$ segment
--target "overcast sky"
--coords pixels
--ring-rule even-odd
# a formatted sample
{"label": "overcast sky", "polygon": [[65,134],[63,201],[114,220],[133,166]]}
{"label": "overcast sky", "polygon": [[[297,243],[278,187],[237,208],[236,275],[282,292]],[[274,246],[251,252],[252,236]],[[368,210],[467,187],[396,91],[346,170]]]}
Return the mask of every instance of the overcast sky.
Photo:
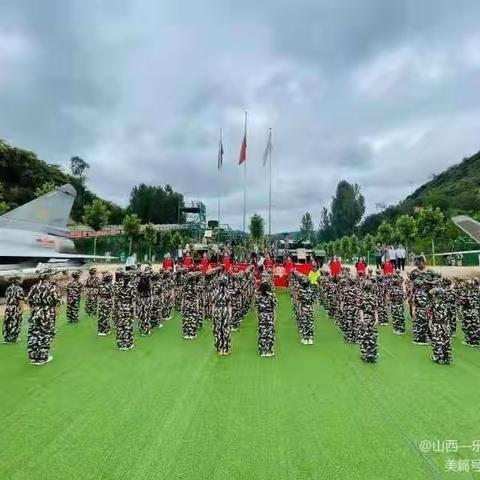
{"label": "overcast sky", "polygon": [[[203,0],[165,1],[151,0],[0,0],[0,138],[36,152],[45,161],[66,165],[70,157],[78,154],[91,164],[89,187],[106,198],[126,206],[131,187],[136,183],[170,184],[190,198],[205,201],[209,218],[216,218],[218,194],[222,194],[222,220],[236,228],[242,226],[243,202],[243,171],[237,164],[243,129],[243,111],[249,110],[247,214],[267,214],[268,178],[261,161],[269,126],[273,128],[274,151],[273,231],[297,230],[301,215],[309,209],[318,225],[321,208],[329,203],[339,179],[360,183],[370,213],[376,210],[376,204],[397,202],[434,174],[480,149],[480,4],[479,0],[297,0]],[[224,129],[224,168],[220,176],[216,171],[219,127]]]}

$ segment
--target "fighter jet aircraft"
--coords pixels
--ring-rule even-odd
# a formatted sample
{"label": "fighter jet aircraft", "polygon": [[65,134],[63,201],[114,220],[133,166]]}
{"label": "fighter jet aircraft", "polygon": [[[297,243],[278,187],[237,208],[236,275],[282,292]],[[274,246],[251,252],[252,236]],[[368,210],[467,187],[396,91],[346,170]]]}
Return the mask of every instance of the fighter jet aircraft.
{"label": "fighter jet aircraft", "polygon": [[60,271],[66,271],[82,267],[89,260],[95,257],[77,254],[67,229],[67,224],[77,192],[71,185],[66,184],[38,198],[7,213],[0,217],[0,282],[13,274],[18,274],[24,278],[31,278],[35,277],[39,268],[48,267]]}

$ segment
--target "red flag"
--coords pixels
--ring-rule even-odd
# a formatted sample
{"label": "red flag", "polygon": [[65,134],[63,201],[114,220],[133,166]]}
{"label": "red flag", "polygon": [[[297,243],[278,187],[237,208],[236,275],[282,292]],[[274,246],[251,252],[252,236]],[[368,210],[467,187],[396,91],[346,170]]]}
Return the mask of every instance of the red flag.
{"label": "red flag", "polygon": [[247,155],[247,145],[246,134],[244,134],[244,136],[241,147],[239,159],[239,165],[246,161]]}

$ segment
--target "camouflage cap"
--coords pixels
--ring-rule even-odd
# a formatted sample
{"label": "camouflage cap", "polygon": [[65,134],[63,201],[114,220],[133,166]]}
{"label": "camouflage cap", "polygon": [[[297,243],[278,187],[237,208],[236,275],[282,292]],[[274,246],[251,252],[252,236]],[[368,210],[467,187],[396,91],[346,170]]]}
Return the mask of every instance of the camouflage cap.
{"label": "camouflage cap", "polygon": [[90,267],[88,271],[89,271],[90,274],[95,274],[97,271],[96,267]]}

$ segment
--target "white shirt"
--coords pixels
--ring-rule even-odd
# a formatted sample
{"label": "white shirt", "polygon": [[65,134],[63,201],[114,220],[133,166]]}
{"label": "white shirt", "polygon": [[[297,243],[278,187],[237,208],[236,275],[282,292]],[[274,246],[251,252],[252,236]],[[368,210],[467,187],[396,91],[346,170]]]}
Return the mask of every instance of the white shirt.
{"label": "white shirt", "polygon": [[396,252],[396,258],[397,258],[401,259],[406,258],[406,252],[404,248],[397,248],[395,254]]}
{"label": "white shirt", "polygon": [[396,256],[396,252],[395,249],[390,249],[389,248],[388,253],[389,260],[395,260]]}

